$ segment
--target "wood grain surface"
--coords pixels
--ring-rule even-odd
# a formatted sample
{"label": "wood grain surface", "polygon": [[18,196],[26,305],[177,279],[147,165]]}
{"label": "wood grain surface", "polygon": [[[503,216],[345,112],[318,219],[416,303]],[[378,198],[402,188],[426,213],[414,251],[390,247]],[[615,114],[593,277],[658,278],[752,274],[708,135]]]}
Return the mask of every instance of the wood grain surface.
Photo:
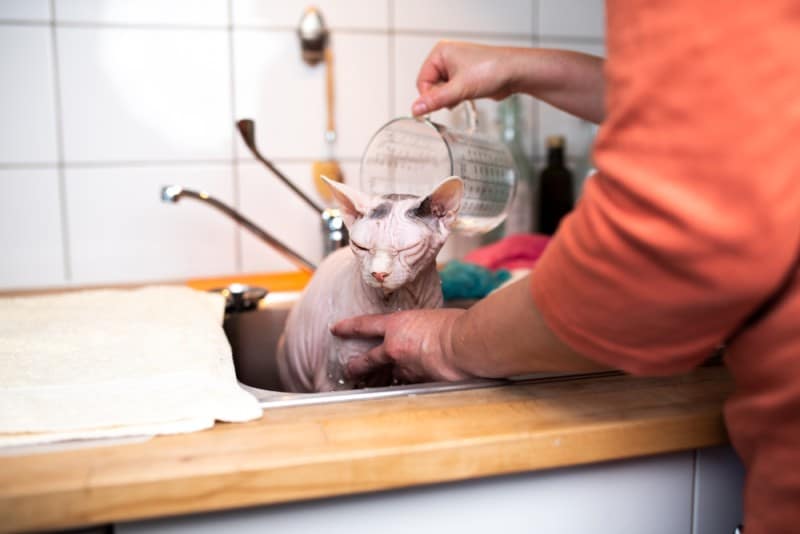
{"label": "wood grain surface", "polygon": [[267,410],[261,420],[240,424],[220,424],[210,430],[192,434],[160,437],[141,443],[0,458],[0,530],[6,532],[42,530],[293,501],[612,460],[718,445],[728,442],[722,420],[722,403],[733,387],[723,367],[705,367],[685,376],[665,378],[601,377],[513,385],[487,389],[350,403]]}

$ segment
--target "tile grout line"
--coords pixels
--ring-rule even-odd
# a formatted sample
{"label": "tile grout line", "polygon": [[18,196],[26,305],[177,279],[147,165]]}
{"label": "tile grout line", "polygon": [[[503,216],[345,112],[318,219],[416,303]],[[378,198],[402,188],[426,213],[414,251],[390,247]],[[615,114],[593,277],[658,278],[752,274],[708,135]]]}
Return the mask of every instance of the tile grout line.
{"label": "tile grout line", "polygon": [[57,169],[59,165],[58,161],[53,161],[51,162],[22,162],[4,163],[0,163],[0,170],[29,169]]}
{"label": "tile grout line", "polygon": [[[0,163],[0,170],[29,169],[57,169],[61,166],[66,169],[93,169],[143,167],[164,166],[168,167],[177,166],[213,166],[228,165],[234,163],[252,163],[256,161],[253,157],[245,156],[233,158],[186,160],[153,160],[131,161],[112,160],[108,161],[85,161],[61,162],[57,161],[47,162],[24,162]],[[280,157],[272,158],[272,162],[284,164],[306,164],[315,161],[314,157]],[[337,159],[344,162],[355,163],[360,162],[360,156],[344,156]]]}
{"label": "tile grout line", "polygon": [[[147,23],[98,22],[80,21],[43,21],[12,19],[0,20],[0,26],[18,25],[25,26],[49,26],[94,29],[108,28],[113,29],[184,30],[196,30],[229,31],[230,28],[249,31],[262,31],[295,32],[296,28],[292,26],[276,25],[267,25],[229,24],[224,26],[216,25],[206,25]],[[396,35],[471,38],[491,38],[528,40],[531,35],[523,33],[509,33],[498,31],[464,31],[448,29],[433,30],[425,29],[395,28],[392,20],[391,32]],[[543,39],[558,42],[572,42],[586,44],[604,44],[604,38],[588,36],[555,34],[538,34]],[[379,28],[338,27],[331,30],[339,33],[385,35],[386,30]]]}
{"label": "tile grout line", "polygon": [[165,23],[131,22],[80,21],[62,21],[53,23],[58,27],[86,29],[114,29],[155,30],[204,30],[225,31],[227,26],[210,24],[209,25],[195,24]]}
{"label": "tile grout line", "polygon": [[[233,0],[227,0],[228,22],[227,30],[228,36],[229,85],[230,95],[231,118],[233,134],[231,138],[231,152],[233,159],[231,169],[232,190],[234,206],[241,210],[241,187],[239,173],[239,160],[236,140],[237,132],[235,125],[237,119],[236,98],[235,62],[233,12]],[[234,225],[234,270],[242,273],[243,263],[243,256],[242,233],[238,225]]]}
{"label": "tile grout line", "polygon": [[72,282],[73,275],[71,265],[71,245],[69,235],[69,220],[67,196],[63,120],[63,111],[61,99],[60,67],[59,62],[56,16],[55,0],[50,0],[49,5],[50,10],[51,52],[52,56],[51,61],[53,81],[54,116],[56,138],[58,186],[61,225],[62,257],[64,273],[64,281],[68,283]]}
{"label": "tile grout line", "polygon": [[396,76],[395,48],[396,44],[394,12],[394,0],[387,0],[387,18],[388,30],[387,34],[388,40],[388,57],[387,64],[389,65],[388,78],[388,104],[389,116],[386,120],[391,120],[396,114],[395,104],[396,92],[395,88]]}
{"label": "tile grout line", "polygon": [[47,27],[52,26],[53,22],[44,20],[36,20],[14,19],[4,19],[0,21],[0,26],[32,26]]}

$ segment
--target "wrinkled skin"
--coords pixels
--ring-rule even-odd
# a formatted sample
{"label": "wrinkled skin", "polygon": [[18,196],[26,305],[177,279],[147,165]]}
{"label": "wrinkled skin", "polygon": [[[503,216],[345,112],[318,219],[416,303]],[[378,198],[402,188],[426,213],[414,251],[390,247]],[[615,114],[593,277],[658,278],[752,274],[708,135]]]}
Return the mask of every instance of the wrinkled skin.
{"label": "wrinkled skin", "polygon": [[346,365],[351,358],[362,355],[380,343],[379,339],[345,339],[334,337],[329,328],[339,320],[358,315],[395,312],[406,310],[440,307],[442,303],[441,282],[435,266],[435,258],[447,238],[461,202],[464,186],[459,178],[452,177],[445,180],[424,198],[405,196],[370,196],[341,184],[328,181],[342,210],[345,223],[350,233],[351,247],[334,252],[321,263],[299,301],[291,311],[278,347],[278,368],[284,389],[296,392],[313,392],[351,389],[360,385],[380,386],[392,383],[392,369],[388,367],[378,369],[358,383],[351,381],[345,373]]}

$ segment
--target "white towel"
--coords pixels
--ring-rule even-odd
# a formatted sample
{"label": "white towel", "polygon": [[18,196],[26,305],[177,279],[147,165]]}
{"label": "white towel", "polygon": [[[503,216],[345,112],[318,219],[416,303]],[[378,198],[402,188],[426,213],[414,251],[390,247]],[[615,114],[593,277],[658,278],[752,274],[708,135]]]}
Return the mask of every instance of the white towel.
{"label": "white towel", "polygon": [[224,312],[224,297],[177,286],[155,286],[136,290],[94,290],[50,296],[0,298],[0,446],[16,446],[67,440],[185,432],[212,427],[215,420],[234,422],[256,419],[263,413],[254,397],[240,388],[236,380],[230,348],[221,325]]}

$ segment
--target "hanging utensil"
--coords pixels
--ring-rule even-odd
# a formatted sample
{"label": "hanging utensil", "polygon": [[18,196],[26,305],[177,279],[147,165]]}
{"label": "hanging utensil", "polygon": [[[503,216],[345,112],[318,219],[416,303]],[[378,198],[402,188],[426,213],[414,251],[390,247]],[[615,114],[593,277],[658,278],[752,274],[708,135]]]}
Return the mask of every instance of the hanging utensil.
{"label": "hanging utensil", "polygon": [[325,209],[310,198],[303,192],[279,170],[277,169],[273,163],[261,154],[256,145],[255,138],[255,125],[253,119],[240,119],[236,124],[242,138],[246,145],[257,160],[264,164],[267,168],[308,205],[314,210],[321,214]]}
{"label": "hanging utensil", "polygon": [[327,46],[329,33],[321,13],[317,8],[312,6],[306,8],[301,19],[297,32],[301,42],[301,49],[303,60],[311,66],[314,66],[324,59],[324,52]]}
{"label": "hanging utensil", "polygon": [[329,32],[320,11],[313,7],[309,7],[305,11],[301,19],[298,31],[303,59],[310,65],[315,65],[324,60],[326,71],[326,124],[325,139],[327,147],[327,159],[314,161],[312,165],[312,175],[314,184],[318,193],[329,203],[333,198],[329,188],[322,180],[322,176],[338,182],[343,182],[343,177],[340,165],[335,159],[334,152],[336,140],[335,114],[334,71],[333,51],[330,46]]}
{"label": "hanging utensil", "polygon": [[327,201],[332,201],[332,194],[329,187],[323,183],[321,177],[324,176],[331,180],[338,182],[343,182],[343,175],[339,164],[334,157],[334,149],[336,140],[334,100],[333,57],[332,51],[329,46],[325,51],[326,75],[327,126],[325,134],[325,138],[327,145],[327,159],[319,161],[315,161],[312,165],[312,175],[316,189],[323,198]]}

